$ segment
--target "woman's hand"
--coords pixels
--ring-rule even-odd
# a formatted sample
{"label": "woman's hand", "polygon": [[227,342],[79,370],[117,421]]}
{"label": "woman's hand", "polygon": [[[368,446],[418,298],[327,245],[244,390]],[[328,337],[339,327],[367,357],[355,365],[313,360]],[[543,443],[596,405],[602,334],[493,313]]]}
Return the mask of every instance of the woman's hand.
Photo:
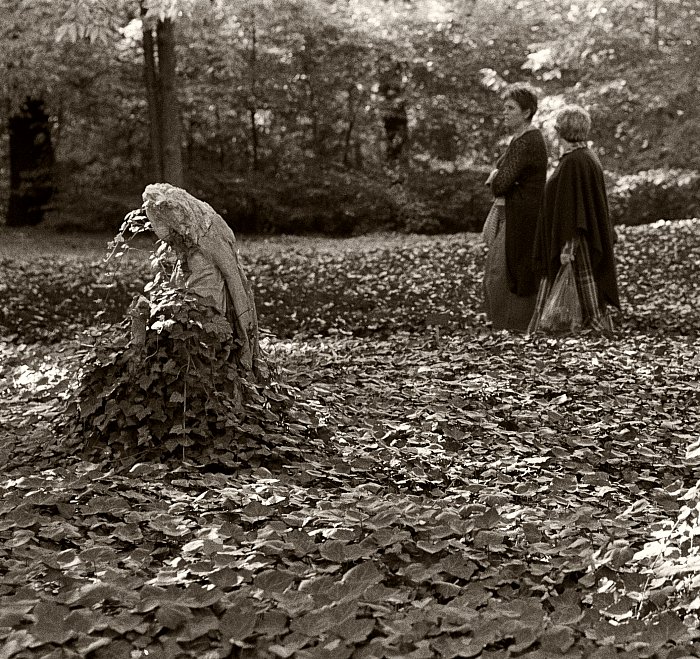
{"label": "woman's hand", "polygon": [[490,185],[497,174],[498,173],[498,169],[493,169],[495,170],[492,170],[485,182],[485,185]]}
{"label": "woman's hand", "polygon": [[577,244],[577,241],[569,240],[564,246],[561,252],[560,257],[560,261],[562,265],[570,264],[574,262],[574,255]]}

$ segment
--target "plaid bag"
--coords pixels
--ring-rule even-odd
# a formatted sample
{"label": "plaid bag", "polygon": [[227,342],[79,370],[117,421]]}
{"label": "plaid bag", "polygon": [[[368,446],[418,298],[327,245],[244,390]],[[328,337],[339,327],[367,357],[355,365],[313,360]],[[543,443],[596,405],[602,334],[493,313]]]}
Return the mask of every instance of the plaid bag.
{"label": "plaid bag", "polygon": [[582,310],[574,273],[573,264],[570,262],[561,266],[549,293],[539,320],[538,329],[551,333],[570,332],[575,332],[581,329],[583,324]]}

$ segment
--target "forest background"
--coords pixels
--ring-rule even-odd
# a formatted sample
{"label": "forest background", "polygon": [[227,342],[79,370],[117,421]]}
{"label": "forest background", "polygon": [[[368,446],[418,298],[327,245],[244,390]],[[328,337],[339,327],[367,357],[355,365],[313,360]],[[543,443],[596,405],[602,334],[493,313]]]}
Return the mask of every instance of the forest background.
{"label": "forest background", "polygon": [[[144,184],[163,177],[211,203],[238,232],[358,234],[380,228],[428,233],[477,230],[490,204],[483,177],[505,145],[498,92],[507,81],[528,80],[542,92],[538,121],[550,137],[553,114],[566,102],[579,102],[592,111],[593,137],[607,171],[613,218],[621,224],[694,216],[700,194],[700,154],[688,146],[699,143],[700,3],[695,0],[517,0],[113,0],[1,0],[2,109],[0,189],[9,225],[42,222],[60,228],[114,230],[127,211],[139,205]],[[25,212],[20,197],[37,184],[52,194],[37,197],[46,215]],[[31,125],[29,140],[43,143],[35,163],[21,163],[30,150],[16,127]]]}

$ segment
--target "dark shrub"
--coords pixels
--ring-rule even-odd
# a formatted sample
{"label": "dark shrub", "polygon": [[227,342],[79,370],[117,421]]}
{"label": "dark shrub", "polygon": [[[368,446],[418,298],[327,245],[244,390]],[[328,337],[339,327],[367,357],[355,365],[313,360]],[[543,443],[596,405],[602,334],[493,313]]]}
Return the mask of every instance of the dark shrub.
{"label": "dark shrub", "polygon": [[668,169],[654,169],[618,177],[609,188],[609,199],[611,218],[615,224],[639,225],[657,221],[661,219],[682,219],[696,216],[700,202],[700,175],[692,170]]}
{"label": "dark shrub", "polygon": [[237,233],[307,234],[316,233],[339,236],[355,235],[383,229],[422,233],[436,233],[480,230],[491,203],[491,193],[484,184],[487,172],[478,169],[452,172],[415,169],[403,177],[391,172],[317,168],[298,171],[276,176],[254,173],[241,177],[210,176],[196,181],[192,193],[210,202]]}
{"label": "dark shrub", "polygon": [[307,169],[275,175],[256,173],[228,178],[220,175],[196,181],[192,192],[209,202],[237,233],[305,234],[318,233],[343,236],[363,233],[393,225],[397,214],[394,202],[388,190],[389,181],[361,172],[338,168],[334,169]]}
{"label": "dark shrub", "polygon": [[484,184],[488,172],[478,169],[448,172],[442,171],[415,171],[409,175],[406,185],[409,199],[407,211],[404,215],[403,230],[422,233],[448,233],[466,231],[480,231],[492,202],[491,192]]}

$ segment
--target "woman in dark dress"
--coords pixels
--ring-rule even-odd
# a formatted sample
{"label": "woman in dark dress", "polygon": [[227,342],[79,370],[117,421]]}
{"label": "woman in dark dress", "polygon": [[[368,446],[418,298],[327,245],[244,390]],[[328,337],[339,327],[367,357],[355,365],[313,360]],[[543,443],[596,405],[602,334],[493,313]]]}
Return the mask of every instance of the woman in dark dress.
{"label": "woman in dark dress", "polygon": [[484,280],[485,309],[494,329],[527,330],[535,307],[539,279],[533,269],[532,257],[535,233],[546,179],[547,149],[541,132],[530,123],[537,109],[537,97],[533,89],[526,84],[517,83],[508,87],[504,95],[504,121],[513,136],[505,153],[498,161],[497,168],[487,180],[496,199],[494,206],[500,217],[498,228],[488,252]]}
{"label": "woman in dark dress", "polygon": [[588,147],[587,140],[591,125],[590,115],[583,107],[572,105],[564,108],[558,113],[555,126],[562,145],[562,153],[559,164],[547,182],[542,212],[536,238],[534,256],[535,267],[542,274],[535,310],[528,331],[534,332],[539,329],[540,319],[559,269],[563,264],[572,263],[576,287],[583,317],[582,329],[591,329],[605,333],[613,332],[608,306],[620,307],[613,250],[615,235],[609,219],[608,204],[602,167],[595,153]]}

